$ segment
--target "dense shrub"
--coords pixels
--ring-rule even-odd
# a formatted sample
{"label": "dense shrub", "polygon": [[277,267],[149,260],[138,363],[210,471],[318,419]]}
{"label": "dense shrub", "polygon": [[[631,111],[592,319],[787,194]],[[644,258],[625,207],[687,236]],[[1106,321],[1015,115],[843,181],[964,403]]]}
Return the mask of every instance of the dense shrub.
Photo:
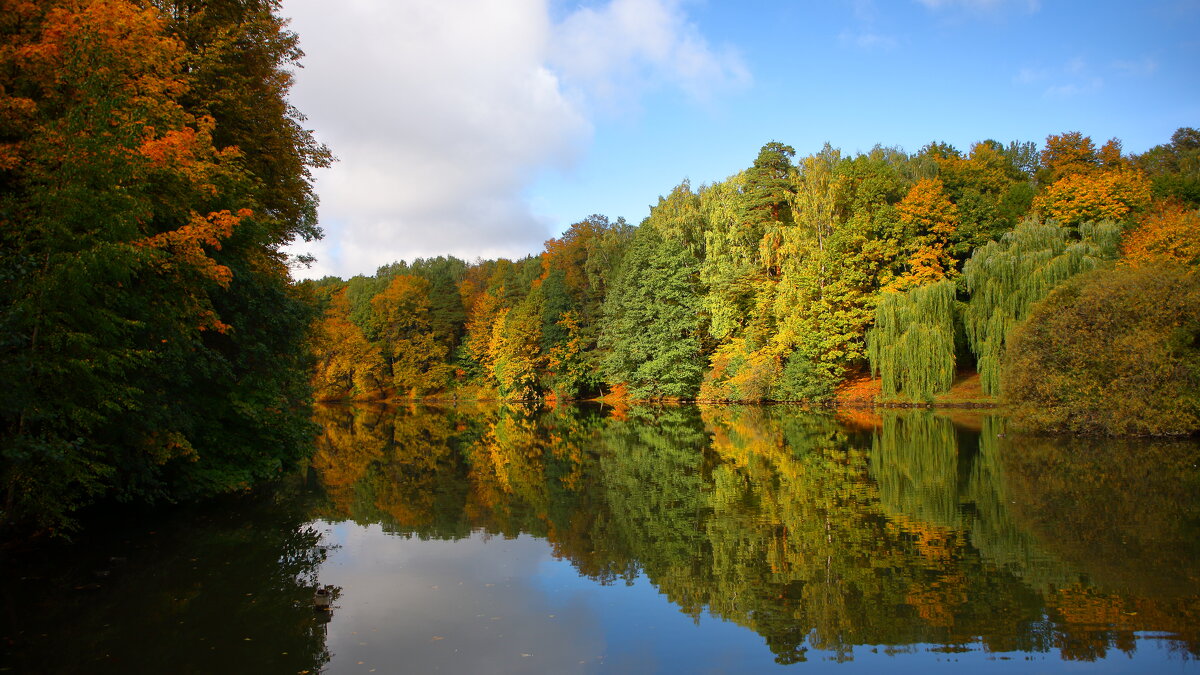
{"label": "dense shrub", "polygon": [[1027,322],[1013,330],[1003,368],[1004,396],[1014,407],[1014,415],[1020,425],[1040,430],[1117,435],[1174,435],[1200,432],[1200,275],[1196,270],[1165,265],[1136,267],[1122,266],[1097,270],[1069,280],[1036,305]]}

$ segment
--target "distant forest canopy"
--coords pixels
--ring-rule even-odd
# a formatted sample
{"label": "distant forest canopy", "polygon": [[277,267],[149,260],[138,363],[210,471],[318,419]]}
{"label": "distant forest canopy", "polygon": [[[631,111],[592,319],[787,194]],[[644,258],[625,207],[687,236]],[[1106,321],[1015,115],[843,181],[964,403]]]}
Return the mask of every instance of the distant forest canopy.
{"label": "distant forest canopy", "polygon": [[319,235],[310,169],[329,164],[330,154],[302,125],[303,117],[286,102],[291,73],[302,53],[278,13],[280,0],[0,0],[0,305],[0,535],[37,529],[63,532],[76,509],[103,497],[136,502],[173,501],[235,490],[277,475],[312,452],[309,335],[314,316],[311,302],[291,282],[283,244]]}
{"label": "distant forest canopy", "polygon": [[[823,401],[851,374],[878,373],[884,397],[923,401],[948,389],[957,371],[978,369],[987,394],[1003,391],[1011,334],[1055,287],[1083,272],[1101,269],[1118,276],[1132,269],[1165,270],[1140,277],[1143,284],[1170,277],[1179,288],[1195,288],[1200,254],[1200,130],[1181,128],[1166,142],[1139,156],[1125,155],[1117,138],[1099,145],[1077,131],[1049,136],[1040,150],[1034,142],[978,142],[965,152],[937,141],[912,154],[883,146],[849,157],[830,147],[798,160],[792,147],[774,141],[764,145],[750,167],[718,183],[694,187],[685,181],[659,200],[639,227],[595,214],[573,225],[539,254],[519,260],[464,261],[443,257],[388,264],[372,276],[306,282],[324,305],[315,340],[317,396],[325,400],[455,396],[571,399],[616,393],[639,399]],[[1176,316],[1161,358],[1188,366],[1167,377],[1179,391],[1197,391],[1195,317]],[[1197,428],[1195,396],[1176,424],[1165,432]]]}

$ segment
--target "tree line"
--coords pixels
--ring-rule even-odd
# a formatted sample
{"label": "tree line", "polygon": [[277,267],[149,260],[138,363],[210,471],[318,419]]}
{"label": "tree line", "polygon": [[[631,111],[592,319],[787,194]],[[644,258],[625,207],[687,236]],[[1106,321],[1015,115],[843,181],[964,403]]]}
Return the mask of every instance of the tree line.
{"label": "tree line", "polygon": [[[468,263],[448,256],[380,267],[375,275],[308,282],[325,309],[317,330],[315,390],[325,400],[428,397],[583,398],[617,394],[637,399],[825,401],[854,374],[875,373],[888,400],[926,401],[950,388],[957,372],[978,370],[985,392],[1026,402],[1040,428],[1111,433],[1184,433],[1200,429],[1196,234],[1200,201],[1200,131],[1181,127],[1168,142],[1137,156],[1125,154],[1117,138],[1100,145],[1078,131],[1049,136],[1044,143],[982,141],[963,151],[936,141],[914,154],[883,146],[851,156],[829,146],[805,158],[780,141],[764,145],[750,167],[718,183],[694,187],[686,180],[659,199],[638,227],[597,214],[574,224],[535,256]],[[1120,296],[1072,310],[1108,332],[1083,341],[1079,322],[1045,325],[1078,290]],[[1098,347],[1113,358],[1106,368],[1088,367],[1086,361]],[[1109,418],[1114,397],[1131,402],[1115,424]],[[1074,362],[1038,353],[1073,349]],[[1140,343],[1113,350],[1122,337],[1137,333]],[[1075,290],[1048,297],[1070,279]]]}
{"label": "tree line", "polygon": [[284,243],[319,236],[310,169],[328,164],[331,155],[302,125],[303,117],[286,102],[293,69],[301,55],[296,35],[287,30],[276,0],[4,0],[0,5],[0,331],[0,528],[64,530],[74,510],[100,498],[142,502],[172,501],[240,489],[283,470],[311,452],[308,334],[314,316],[311,304],[291,282]]}

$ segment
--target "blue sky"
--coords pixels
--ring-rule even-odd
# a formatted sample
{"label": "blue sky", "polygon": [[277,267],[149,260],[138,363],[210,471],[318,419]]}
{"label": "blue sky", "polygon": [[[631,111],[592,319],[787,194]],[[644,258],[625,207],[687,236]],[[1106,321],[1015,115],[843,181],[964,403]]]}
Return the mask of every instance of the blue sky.
{"label": "blue sky", "polygon": [[453,2],[284,0],[307,54],[292,99],[342,161],[317,176],[325,241],[296,248],[317,254],[319,263],[296,276],[372,274],[378,265],[419,256],[512,257],[540,251],[541,242],[594,212],[639,223],[651,204],[686,177],[696,185],[720,180],[750,165],[761,145],[773,139],[792,145],[800,156],[819,151],[826,141],[850,154],[882,143],[913,151],[936,139],[963,149],[984,138],[1043,142],[1048,134],[1078,130],[1101,142],[1115,136],[1133,153],[1167,141],[1176,127],[1200,125],[1200,1],[1062,2],[1027,0],[870,0],[817,2],[682,0],[609,0],[581,3],[540,0],[457,0]]}

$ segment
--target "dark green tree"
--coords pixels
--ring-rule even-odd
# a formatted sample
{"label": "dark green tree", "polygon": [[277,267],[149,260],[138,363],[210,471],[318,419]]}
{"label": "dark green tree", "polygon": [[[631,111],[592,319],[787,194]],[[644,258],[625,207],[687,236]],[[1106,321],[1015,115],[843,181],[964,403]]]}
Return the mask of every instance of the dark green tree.
{"label": "dark green tree", "polygon": [[604,352],[602,364],[604,375],[611,384],[628,384],[630,394],[638,398],[693,398],[696,394],[703,369],[700,348],[701,325],[697,275],[698,262],[688,249],[661,235],[655,227],[643,224],[634,236],[604,307],[604,322],[598,345]]}

